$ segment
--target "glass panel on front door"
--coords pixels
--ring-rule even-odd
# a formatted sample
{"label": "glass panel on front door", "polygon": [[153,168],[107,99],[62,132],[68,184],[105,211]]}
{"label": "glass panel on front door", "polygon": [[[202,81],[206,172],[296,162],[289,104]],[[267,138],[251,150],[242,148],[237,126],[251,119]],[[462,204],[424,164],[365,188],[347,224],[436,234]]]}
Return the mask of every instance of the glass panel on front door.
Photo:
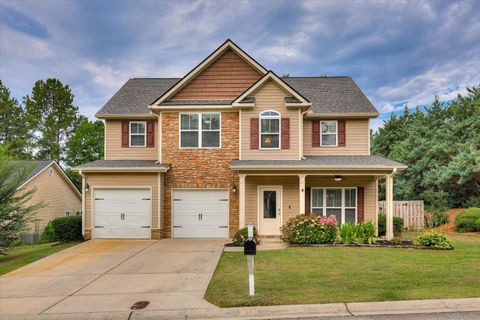
{"label": "glass panel on front door", "polygon": [[264,207],[263,210],[263,214],[265,219],[275,219],[276,217],[276,206],[277,208],[276,201],[276,191],[263,191],[263,203]]}

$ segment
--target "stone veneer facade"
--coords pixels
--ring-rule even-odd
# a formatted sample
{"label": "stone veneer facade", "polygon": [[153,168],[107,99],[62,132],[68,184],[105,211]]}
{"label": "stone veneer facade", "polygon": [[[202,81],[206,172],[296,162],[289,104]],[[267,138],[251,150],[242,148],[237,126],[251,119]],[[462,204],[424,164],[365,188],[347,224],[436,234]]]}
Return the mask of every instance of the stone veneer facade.
{"label": "stone veneer facade", "polygon": [[[239,114],[235,112],[221,112],[221,148],[213,149],[179,149],[179,112],[162,113],[162,163],[170,165],[170,170],[165,174],[163,208],[163,237],[171,237],[172,215],[171,199],[172,189],[177,188],[194,188],[229,189],[229,236],[233,237],[239,226],[239,215],[238,192],[239,176],[229,168],[233,159],[239,159]],[[234,185],[237,189],[236,193],[230,191]]]}

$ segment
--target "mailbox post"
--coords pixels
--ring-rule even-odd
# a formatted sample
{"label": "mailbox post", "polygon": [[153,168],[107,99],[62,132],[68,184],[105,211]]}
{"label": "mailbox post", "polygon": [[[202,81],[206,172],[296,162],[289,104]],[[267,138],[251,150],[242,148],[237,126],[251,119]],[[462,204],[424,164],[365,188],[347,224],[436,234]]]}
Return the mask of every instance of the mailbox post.
{"label": "mailbox post", "polygon": [[246,257],[249,276],[249,295],[252,296],[255,294],[254,277],[254,257],[256,254],[256,243],[254,239],[254,235],[253,226],[254,225],[251,224],[247,225],[248,234],[248,238],[245,242],[244,247],[244,254]]}

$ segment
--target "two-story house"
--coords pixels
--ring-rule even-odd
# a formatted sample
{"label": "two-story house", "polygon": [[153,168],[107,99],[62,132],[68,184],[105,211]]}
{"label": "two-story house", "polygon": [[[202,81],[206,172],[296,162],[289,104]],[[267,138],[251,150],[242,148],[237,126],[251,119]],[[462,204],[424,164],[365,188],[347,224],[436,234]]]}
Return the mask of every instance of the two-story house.
{"label": "two-story house", "polygon": [[182,78],[131,78],[106,104],[95,116],[105,121],[105,159],[75,167],[83,177],[83,230],[86,238],[230,238],[250,221],[257,226],[260,235],[277,236],[283,223],[295,215],[312,212],[318,215],[335,215],[340,223],[369,220],[377,222],[378,179],[386,179],[387,209],[387,238],[393,237],[392,214],[393,175],[405,165],[370,154],[370,138],[369,119],[378,116],[378,112],[350,77],[280,77],[266,69],[231,41],[228,40]]}

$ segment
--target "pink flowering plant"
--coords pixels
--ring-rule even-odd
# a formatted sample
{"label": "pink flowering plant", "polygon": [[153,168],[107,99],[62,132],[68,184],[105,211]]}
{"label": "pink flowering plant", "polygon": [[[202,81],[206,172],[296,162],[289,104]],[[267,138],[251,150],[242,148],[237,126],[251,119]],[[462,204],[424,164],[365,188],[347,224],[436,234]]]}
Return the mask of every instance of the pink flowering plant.
{"label": "pink flowering plant", "polygon": [[318,216],[314,214],[309,214],[305,215],[299,215],[288,220],[286,224],[281,227],[282,240],[292,244],[313,244],[332,243],[336,240],[337,234],[337,222],[335,216],[331,215],[330,217],[322,216]]}

